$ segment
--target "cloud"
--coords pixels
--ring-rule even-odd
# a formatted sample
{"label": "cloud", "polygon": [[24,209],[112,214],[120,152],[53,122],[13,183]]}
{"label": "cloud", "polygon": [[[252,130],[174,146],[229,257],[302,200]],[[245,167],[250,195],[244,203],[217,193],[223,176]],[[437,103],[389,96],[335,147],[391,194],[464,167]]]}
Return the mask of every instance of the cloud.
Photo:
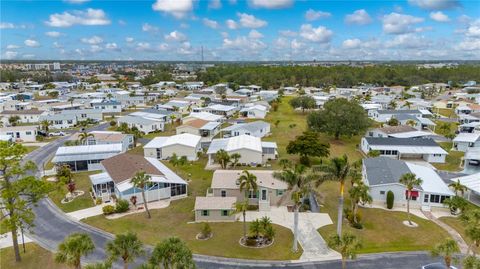
{"label": "cloud", "polygon": [[165,39],[169,41],[175,41],[182,42],[186,40],[187,39],[186,35],[178,31],[173,31],[168,34],[164,36]]}
{"label": "cloud", "polygon": [[220,9],[222,6],[222,4],[220,0],[210,0],[208,6],[209,9]]}
{"label": "cloud", "polygon": [[424,21],[424,18],[415,17],[410,15],[400,14],[394,12],[386,15],[382,18],[383,26],[383,31],[388,34],[403,34],[418,31],[418,29],[413,28],[413,25]]}
{"label": "cloud", "polygon": [[81,42],[86,44],[95,45],[100,44],[104,41],[103,40],[101,37],[97,36],[93,36],[89,38],[81,38]]}
{"label": "cloud", "polygon": [[295,51],[296,51],[303,48],[305,45],[305,44],[301,42],[296,39],[293,39],[290,44],[290,47]]}
{"label": "cloud", "polygon": [[16,49],[20,48],[20,46],[12,44],[8,44],[10,45],[7,45],[6,49]]}
{"label": "cloud", "polygon": [[348,39],[343,41],[342,46],[343,48],[348,49],[355,49],[360,47],[361,43],[362,43],[360,39],[354,38],[356,39]]}
{"label": "cloud", "polygon": [[109,50],[120,51],[120,48],[118,46],[115,42],[111,43],[107,43],[105,46],[105,48]]}
{"label": "cloud", "polygon": [[61,36],[62,34],[62,33],[55,31],[48,31],[50,32],[46,32],[45,35],[50,36],[48,37],[56,38]]}
{"label": "cloud", "polygon": [[252,39],[248,38],[245,36],[240,36],[235,39],[231,39],[225,38],[223,41],[223,47],[227,49],[239,50],[252,53],[256,53],[261,50],[266,48],[267,46],[261,41],[257,39]]}
{"label": "cloud", "polygon": [[480,38],[480,19],[477,19],[477,20],[473,22],[468,26],[466,32],[465,30],[465,35],[468,37],[473,37]]}
{"label": "cloud", "polygon": [[252,7],[259,8],[274,9],[278,9],[290,7],[293,3],[295,1],[291,0],[250,0],[249,3]]}
{"label": "cloud", "polygon": [[238,28],[238,24],[233,20],[232,19],[228,19],[226,22],[227,29],[228,28],[233,30]]}
{"label": "cloud", "polygon": [[438,12],[431,12],[430,14],[430,18],[435,21],[440,22],[449,22],[450,20],[450,19],[447,15],[440,11],[436,11]]}
{"label": "cloud", "polygon": [[23,53],[22,58],[26,59],[30,59],[35,58],[35,54],[24,54]]}
{"label": "cloud", "polygon": [[121,20],[118,20],[118,24],[122,26],[128,25],[127,24],[127,22],[123,20],[119,19]]}
{"label": "cloud", "polygon": [[0,29],[11,29],[15,28],[15,25],[12,23],[5,22],[1,22],[0,25]]}
{"label": "cloud", "polygon": [[40,47],[40,43],[37,41],[32,39],[28,39],[24,41],[24,44],[28,47]]}
{"label": "cloud", "polygon": [[345,22],[348,24],[364,25],[368,24],[372,22],[372,19],[366,10],[362,9],[354,11],[352,14],[345,15]]}
{"label": "cloud", "polygon": [[417,6],[422,9],[431,10],[443,10],[456,8],[461,6],[459,1],[457,0],[408,0],[408,2],[412,5]]}
{"label": "cloud", "polygon": [[414,49],[425,48],[427,47],[429,43],[427,41],[425,37],[416,35],[417,34],[410,33],[406,34],[403,34],[395,36],[392,40],[388,40],[385,44],[387,48],[392,48],[394,47],[406,49]]}
{"label": "cloud", "polygon": [[248,37],[252,39],[259,39],[264,37],[263,34],[262,34],[256,30],[251,30],[249,33]]}
{"label": "cloud", "polygon": [[72,4],[81,4],[91,1],[89,0],[62,0],[65,2]]}
{"label": "cloud", "polygon": [[144,23],[142,26],[142,31],[144,32],[155,33],[159,31],[160,30],[159,28],[148,23]]}
{"label": "cloud", "polygon": [[61,45],[56,41],[52,43],[54,48],[63,48],[63,46]]}
{"label": "cloud", "polygon": [[294,37],[298,35],[295,31],[287,30],[281,30],[280,29],[279,34],[285,37]]}
{"label": "cloud", "polygon": [[320,11],[316,11],[312,9],[310,9],[306,11],[305,15],[305,19],[308,21],[313,21],[324,18],[327,18],[331,16],[331,13],[327,12]]}
{"label": "cloud", "polygon": [[252,15],[244,13],[237,13],[237,15],[239,18],[239,22],[242,27],[247,28],[259,28],[263,27],[267,25],[267,22],[263,20],[259,19]]}
{"label": "cloud", "polygon": [[83,11],[81,10],[77,10],[70,12],[65,12],[60,14],[56,13],[49,16],[49,20],[45,22],[48,26],[55,27],[69,27],[75,25],[83,25],[87,26],[100,25],[107,25],[111,23],[107,17],[104,11],[100,9],[92,9],[90,8]]}
{"label": "cloud", "polygon": [[334,32],[323,26],[318,26],[320,27],[315,28],[310,24],[303,24],[300,29],[299,35],[306,40],[313,42],[320,43],[329,43]]}
{"label": "cloud", "polygon": [[472,19],[470,19],[472,18],[464,14],[462,15],[460,15],[457,19],[458,22],[462,24],[466,24],[470,23]]}
{"label": "cloud", "polygon": [[204,18],[202,21],[204,25],[208,27],[213,29],[217,29],[219,26],[218,22],[214,20],[211,20],[207,18]]}
{"label": "cloud", "polygon": [[89,51],[92,53],[97,53],[103,51],[103,48],[98,45],[91,45]]}
{"label": "cloud", "polygon": [[466,38],[455,47],[455,49],[462,51],[476,51],[476,52],[480,51],[480,39],[476,38]]}
{"label": "cloud", "polygon": [[126,42],[130,43],[134,42],[134,38],[132,37],[126,37],[125,40]]}
{"label": "cloud", "polygon": [[5,51],[4,55],[2,56],[6,59],[12,59],[16,58],[16,57],[18,54],[18,52],[14,51]]}
{"label": "cloud", "polygon": [[193,0],[157,0],[152,6],[153,10],[163,12],[171,15],[178,19],[185,18],[187,14],[191,12],[193,9]]}

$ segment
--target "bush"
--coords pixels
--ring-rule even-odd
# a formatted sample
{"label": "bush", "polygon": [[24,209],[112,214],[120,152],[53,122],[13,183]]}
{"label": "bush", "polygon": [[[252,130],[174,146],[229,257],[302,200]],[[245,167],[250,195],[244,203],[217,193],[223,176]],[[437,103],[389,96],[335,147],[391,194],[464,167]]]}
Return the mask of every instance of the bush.
{"label": "bush", "polygon": [[128,211],[130,205],[128,201],[123,199],[119,199],[116,203],[115,210],[116,213],[123,213],[127,211]]}
{"label": "bush", "polygon": [[203,227],[202,225],[201,234],[202,238],[207,238],[211,235],[212,231],[211,226],[210,227],[209,223],[204,223]]}
{"label": "bush", "polygon": [[95,204],[98,205],[102,204],[102,199],[99,197],[97,197],[95,201]]}
{"label": "bush", "polygon": [[110,126],[113,127],[117,125],[117,122],[113,120],[111,121],[110,122]]}
{"label": "bush", "polygon": [[363,225],[360,223],[353,223],[351,226],[356,229],[363,229]]}
{"label": "bush", "polygon": [[394,193],[392,191],[388,191],[387,194],[387,207],[388,209],[392,209],[394,204]]}
{"label": "bush", "polygon": [[102,210],[104,215],[109,215],[115,213],[115,207],[111,205],[107,205],[103,207]]}
{"label": "bush", "polygon": [[257,246],[257,238],[253,237],[247,237],[246,241],[245,242],[246,245],[249,246]]}

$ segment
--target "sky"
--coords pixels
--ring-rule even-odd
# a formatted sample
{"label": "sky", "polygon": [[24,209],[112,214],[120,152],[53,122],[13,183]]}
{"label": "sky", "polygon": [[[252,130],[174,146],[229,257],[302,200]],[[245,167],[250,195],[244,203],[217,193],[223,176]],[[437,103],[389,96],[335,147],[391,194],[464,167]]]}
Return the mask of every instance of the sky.
{"label": "sky", "polygon": [[0,59],[71,60],[201,60],[203,50],[204,61],[220,61],[351,60],[480,60],[480,0],[421,0],[389,1],[373,0],[368,1],[286,0],[139,0],[135,1],[91,0],[1,0],[0,5]]}

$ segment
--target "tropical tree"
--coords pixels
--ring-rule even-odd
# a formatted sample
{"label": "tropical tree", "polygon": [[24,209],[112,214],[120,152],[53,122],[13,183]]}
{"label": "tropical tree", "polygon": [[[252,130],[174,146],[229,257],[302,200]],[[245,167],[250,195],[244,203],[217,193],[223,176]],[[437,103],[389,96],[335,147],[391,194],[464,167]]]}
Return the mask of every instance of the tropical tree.
{"label": "tropical tree", "polygon": [[180,239],[176,237],[172,237],[164,240],[156,245],[149,260],[149,264],[156,266],[157,268],[172,269],[180,268],[187,269],[195,268],[195,264],[193,260],[193,256],[191,251],[184,242]]}
{"label": "tropical tree", "polygon": [[408,101],[405,101],[404,106],[408,108],[409,110],[411,107],[412,103]]}
{"label": "tropical tree", "polygon": [[283,167],[281,168],[285,169],[291,165],[291,161],[287,159],[280,159],[279,162],[279,164]]}
{"label": "tropical tree", "polygon": [[12,233],[12,242],[16,261],[20,263],[21,259],[18,241],[18,230],[29,230],[34,224],[35,215],[31,208],[36,205],[40,199],[44,198],[50,190],[48,183],[41,180],[37,180],[33,175],[36,168],[34,163],[23,159],[28,150],[23,145],[15,143],[9,143],[4,141],[0,141],[0,173],[3,177],[0,181],[0,199],[2,201],[0,208],[4,214],[0,214],[1,225]]}
{"label": "tropical tree", "polygon": [[413,127],[415,127],[417,123],[413,120],[412,119],[408,119],[410,120],[407,120],[406,125]]}
{"label": "tropical tree", "polygon": [[232,153],[234,154],[230,155],[230,158],[232,161],[231,160],[233,168],[235,168],[237,165],[241,157],[241,154],[237,153]]}
{"label": "tropical tree", "polygon": [[399,181],[399,183],[404,184],[407,190],[407,213],[409,224],[412,225],[412,224],[410,216],[410,203],[412,191],[413,190],[415,186],[419,186],[421,185],[423,181],[414,174],[412,173],[407,173],[402,175]]}
{"label": "tropical tree", "polygon": [[333,249],[340,253],[342,258],[342,268],[345,269],[346,267],[346,259],[355,259],[357,255],[357,251],[362,247],[362,243],[359,241],[355,235],[349,233],[345,233],[341,235],[341,236],[337,234],[330,237],[328,241],[328,246]]}
{"label": "tropical tree", "polygon": [[55,256],[55,261],[59,263],[65,264],[72,267],[76,269],[81,269],[81,257],[85,256],[92,252],[95,248],[94,244],[90,237],[86,234],[80,233],[73,233],[66,238],[58,247],[58,250]]}
{"label": "tropical tree", "polygon": [[150,212],[148,208],[148,205],[145,194],[145,188],[150,184],[151,180],[151,176],[146,174],[144,171],[140,171],[135,174],[135,176],[131,179],[130,183],[136,188],[137,188],[141,189],[142,197],[142,198],[147,215],[148,218],[152,218]]}
{"label": "tropical tree", "polygon": [[107,99],[110,100],[113,98],[113,94],[112,93],[108,93],[106,96]]}
{"label": "tropical tree", "polygon": [[94,134],[86,132],[86,131],[82,132],[78,135],[78,140],[80,144],[85,144],[83,145],[87,144],[88,138],[94,138]]}
{"label": "tropical tree", "polygon": [[[473,251],[475,247],[480,247],[480,209],[475,208],[463,212],[460,216],[460,220],[462,221],[465,227],[465,234],[466,234],[468,238],[470,238],[472,242],[469,246],[469,250],[472,249]],[[474,250],[473,252],[475,254]]]}
{"label": "tropical tree", "polygon": [[93,264],[89,264],[85,266],[84,265],[84,269],[111,269],[112,267],[112,266],[111,262],[107,261],[105,262],[98,262]]}
{"label": "tropical tree", "polygon": [[438,244],[432,249],[431,254],[434,257],[442,256],[444,260],[446,268],[450,269],[452,263],[453,255],[460,252],[460,249],[457,243],[454,239],[448,238],[442,242]]}
{"label": "tropical tree", "polygon": [[337,157],[333,158],[326,164],[320,166],[316,169],[320,170],[323,173],[318,182],[317,180],[317,184],[319,184],[326,180],[332,181],[336,181],[340,183],[340,191],[338,208],[337,229],[337,235],[341,236],[342,232],[343,211],[344,199],[344,194],[345,182],[350,173],[350,166],[347,155],[342,156],[344,157]]}
{"label": "tropical tree", "polygon": [[245,199],[251,198],[249,196],[250,193],[256,193],[258,189],[257,178],[254,174],[250,173],[248,170],[244,170],[238,179],[237,179],[239,183],[240,192],[244,191],[245,193]]}
{"label": "tropical tree", "polygon": [[289,142],[286,148],[287,154],[296,154],[300,155],[300,162],[304,165],[309,166],[310,162],[309,157],[327,157],[329,154],[329,144],[320,142],[319,134],[315,132],[306,131],[301,135],[296,137],[295,140]]}
{"label": "tropical tree", "polygon": [[40,122],[41,127],[42,131],[43,129],[48,137],[49,134],[49,128],[51,125],[49,121],[48,120],[44,120]]}
{"label": "tropical tree", "polygon": [[389,104],[388,105],[389,109],[395,110],[397,107],[398,106],[395,100],[391,100]]}
{"label": "tropical tree", "polygon": [[467,191],[467,187],[459,182],[461,181],[459,180],[455,181],[457,182],[453,182],[448,185],[448,186],[454,190],[456,196],[458,196],[458,192],[459,194],[460,192],[463,197],[465,191]]}
{"label": "tropical tree", "polygon": [[349,191],[350,196],[352,205],[352,210],[354,222],[357,223],[357,216],[358,204],[362,202],[363,205],[367,203],[371,204],[373,200],[369,193],[369,186],[366,185],[362,182],[354,184],[352,187]]}
{"label": "tropical tree", "polygon": [[247,234],[246,221],[246,212],[248,209],[249,205],[248,200],[244,200],[246,201],[235,203],[235,210],[231,213],[233,214],[242,213],[243,219],[243,238],[246,238]]}
{"label": "tropical tree", "polygon": [[214,156],[215,161],[221,165],[222,169],[226,169],[227,167],[227,165],[230,160],[230,156],[225,150],[221,149],[215,153],[215,158]]}
{"label": "tropical tree", "polygon": [[256,219],[250,223],[250,228],[249,226],[250,232],[256,237],[254,238],[258,238],[260,234],[263,230],[262,224],[261,223],[259,219]]}
{"label": "tropical tree", "polygon": [[311,182],[313,178],[312,175],[307,174],[306,167],[300,164],[296,164],[294,168],[289,168],[285,169],[280,172],[275,172],[274,177],[278,179],[287,183],[289,189],[292,193],[291,197],[294,204],[294,238],[292,250],[297,253],[298,249],[298,217],[299,209],[303,202],[303,198],[311,191]]}
{"label": "tropical tree", "polygon": [[11,115],[8,119],[9,124],[12,126],[16,126],[18,123],[20,119],[20,117],[16,115],[12,116]]}
{"label": "tropical tree", "polygon": [[108,254],[111,261],[117,260],[119,258],[123,259],[125,269],[128,269],[128,264],[133,262],[136,258],[145,254],[143,247],[143,243],[139,240],[136,234],[129,232],[125,233],[127,234],[122,234],[116,235],[114,240],[107,243],[106,247],[106,251]]}
{"label": "tropical tree", "polygon": [[296,97],[290,100],[289,103],[293,108],[300,108],[302,109],[302,113],[304,113],[306,109],[310,109],[315,108],[316,104],[315,100],[313,97],[309,96],[298,96],[300,97]]}
{"label": "tropical tree", "polygon": [[465,257],[463,261],[463,269],[480,269],[480,259],[475,256],[471,255]]}

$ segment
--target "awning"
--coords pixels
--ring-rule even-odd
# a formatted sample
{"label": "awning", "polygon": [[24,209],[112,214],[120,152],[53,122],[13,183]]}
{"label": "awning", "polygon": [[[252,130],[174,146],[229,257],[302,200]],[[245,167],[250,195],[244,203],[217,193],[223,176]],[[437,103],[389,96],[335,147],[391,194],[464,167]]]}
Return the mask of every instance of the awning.
{"label": "awning", "polygon": [[[410,193],[412,198],[420,197],[419,196],[419,192],[417,191],[411,191]],[[405,195],[408,199],[408,192],[410,191],[406,190],[405,193]]]}

